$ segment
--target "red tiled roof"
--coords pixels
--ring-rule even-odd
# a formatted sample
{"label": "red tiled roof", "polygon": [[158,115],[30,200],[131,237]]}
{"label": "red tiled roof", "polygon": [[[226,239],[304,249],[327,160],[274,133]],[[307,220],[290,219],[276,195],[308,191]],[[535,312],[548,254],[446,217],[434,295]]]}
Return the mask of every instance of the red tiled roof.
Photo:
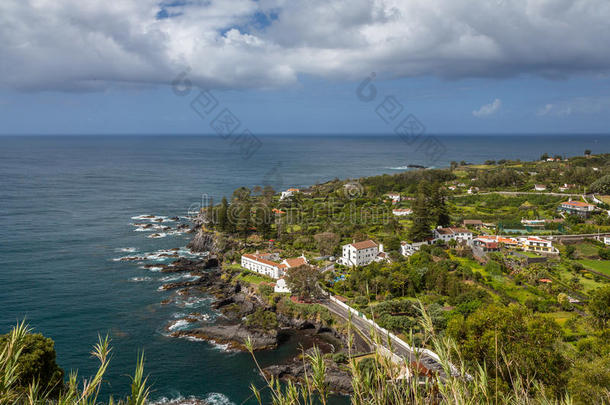
{"label": "red tiled roof", "polygon": [[364,241],[353,243],[351,245],[358,250],[360,250],[370,248],[377,247],[377,244],[371,240],[366,240]]}
{"label": "red tiled roof", "polygon": [[297,267],[303,265],[307,263],[305,259],[303,257],[299,257],[297,258],[291,258],[285,259],[286,263],[287,263],[288,267]]}
{"label": "red tiled roof", "polygon": [[244,254],[243,256],[250,259],[269,265],[277,267],[280,267],[280,264],[276,262],[275,262],[262,258],[259,256],[255,254]]}
{"label": "red tiled roof", "polygon": [[562,205],[570,205],[580,207],[588,207],[593,205],[584,202],[578,201],[569,201],[567,202],[562,203]]}

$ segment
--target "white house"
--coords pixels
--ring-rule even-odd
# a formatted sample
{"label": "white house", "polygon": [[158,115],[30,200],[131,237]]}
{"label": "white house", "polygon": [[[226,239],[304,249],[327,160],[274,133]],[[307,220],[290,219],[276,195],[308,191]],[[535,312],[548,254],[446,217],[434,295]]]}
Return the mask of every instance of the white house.
{"label": "white house", "polygon": [[393,209],[392,211],[393,215],[398,216],[405,216],[409,215],[413,213],[413,210],[411,209]]}
{"label": "white house", "polygon": [[400,194],[394,193],[389,193],[385,195],[391,199],[392,203],[395,204],[399,203],[401,201],[401,197]]}
{"label": "white house", "polygon": [[300,192],[301,191],[297,188],[290,188],[286,190],[281,192],[280,200],[283,200],[287,198],[291,197],[295,194]]}
{"label": "white house", "polygon": [[479,190],[479,188],[477,187],[470,187],[467,191],[468,194],[473,194],[478,192]]}
{"label": "white house", "polygon": [[534,189],[536,191],[544,191],[546,190],[546,186],[542,184],[535,184]]}
{"label": "white house", "polygon": [[442,240],[446,242],[452,239],[459,241],[467,242],[473,240],[473,233],[469,230],[465,228],[459,228],[453,227],[445,228],[439,227],[434,230],[434,238]]}
{"label": "white house", "polygon": [[306,258],[303,256],[296,258],[291,258],[285,259],[280,263],[278,262],[279,256],[275,253],[257,253],[251,254],[243,254],[241,260],[241,266],[247,269],[276,279],[280,279],[288,268],[297,267],[304,264],[308,264]]}
{"label": "white house", "polygon": [[278,280],[274,288],[274,292],[277,293],[291,293],[291,291],[288,287],[284,278],[283,277],[279,279]]}
{"label": "white house", "polygon": [[549,240],[531,236],[526,238],[520,238],[522,245],[523,250],[527,251],[543,253],[557,253],[557,249],[552,246],[552,242]]}
{"label": "white house", "polygon": [[349,266],[361,266],[366,265],[376,260],[380,253],[383,253],[383,245],[379,245],[371,240],[365,240],[367,241],[356,242],[342,246],[342,256],[340,259],[341,264]]}
{"label": "white house", "polygon": [[560,204],[557,210],[565,212],[569,214],[575,214],[583,217],[587,217],[590,213],[594,211],[596,207],[594,205],[579,201],[568,201]]}
{"label": "white house", "polygon": [[404,256],[408,257],[420,250],[421,246],[424,245],[430,244],[434,240],[430,239],[426,241],[409,243],[405,242],[406,241],[401,242],[401,254]]}
{"label": "white house", "polygon": [[559,187],[559,190],[562,192],[568,191],[568,190],[576,188],[576,185],[572,184],[570,184],[564,183],[564,185]]}
{"label": "white house", "polygon": [[604,236],[602,239],[603,243],[606,245],[610,245],[610,236]]}

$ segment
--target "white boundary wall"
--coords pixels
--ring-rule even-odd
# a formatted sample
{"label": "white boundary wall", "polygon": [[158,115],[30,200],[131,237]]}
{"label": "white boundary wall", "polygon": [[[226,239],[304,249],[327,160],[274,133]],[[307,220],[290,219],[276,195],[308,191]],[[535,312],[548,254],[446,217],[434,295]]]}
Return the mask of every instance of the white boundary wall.
{"label": "white boundary wall", "polygon": [[[369,319],[363,314],[355,309],[342,302],[331,295],[330,300],[337,304],[374,327],[377,331],[381,332],[385,337],[389,336],[393,342],[414,353],[418,352],[426,355],[432,358],[440,364],[441,364],[439,356],[435,353],[428,349],[422,348],[413,348],[397,336],[384,328],[381,327],[373,321]],[[457,371],[453,365],[451,365],[452,371],[457,373]],[[398,358],[398,356],[392,353],[392,359]]]}

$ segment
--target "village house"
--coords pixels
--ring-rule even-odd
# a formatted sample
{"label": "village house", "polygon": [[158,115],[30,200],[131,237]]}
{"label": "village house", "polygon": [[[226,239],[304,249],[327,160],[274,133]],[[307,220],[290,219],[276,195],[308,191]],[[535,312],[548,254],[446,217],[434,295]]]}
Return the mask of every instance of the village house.
{"label": "village house", "polygon": [[392,204],[396,204],[400,202],[401,201],[401,197],[400,194],[394,193],[389,193],[385,195],[392,201]]}
{"label": "village house", "polygon": [[241,266],[246,269],[271,277],[275,279],[280,279],[288,268],[297,267],[308,263],[304,256],[293,258],[285,259],[279,263],[280,258],[277,253],[261,253],[257,252],[253,254],[244,254],[241,258]]}
{"label": "village house", "polygon": [[280,200],[285,200],[283,199],[289,198],[296,194],[300,192],[301,191],[297,188],[290,188],[286,190],[281,192]]}
{"label": "village house", "polygon": [[411,209],[393,209],[392,211],[393,215],[398,216],[405,216],[409,215],[413,213],[413,210]]}
{"label": "village house", "polygon": [[552,241],[536,237],[531,236],[529,237],[520,239],[522,243],[522,247],[524,251],[529,251],[531,252],[557,254],[557,249],[552,246]]}
{"label": "village house", "polygon": [[406,257],[408,257],[420,250],[421,245],[431,244],[433,240],[431,239],[426,241],[409,243],[405,242],[406,241],[401,242],[401,254]]}
{"label": "village house", "polygon": [[578,215],[582,217],[586,217],[596,209],[594,205],[579,201],[568,201],[560,204],[557,211],[568,213],[566,214],[573,214]]}
{"label": "village house", "polygon": [[485,245],[489,244],[489,246],[493,246],[494,243],[498,248],[502,247],[502,246],[513,249],[521,246],[520,242],[516,239],[492,235],[482,235],[473,240],[473,245]]}
{"label": "village house", "polygon": [[568,191],[568,190],[576,188],[576,185],[574,184],[570,184],[564,183],[564,185],[559,187],[559,191],[562,192]]}
{"label": "village house", "polygon": [[467,191],[468,194],[473,194],[479,192],[479,188],[477,187],[470,187]]}
{"label": "village house", "polygon": [[[339,264],[350,266],[361,266],[366,265],[376,260],[380,257],[380,253],[383,253],[383,245],[379,245],[371,240],[364,240],[366,241],[356,242],[349,244],[343,245],[342,250],[342,257],[338,259]],[[382,260],[385,257],[381,257]]]}
{"label": "village house", "polygon": [[470,230],[463,228],[459,228],[453,227],[445,228],[439,227],[434,230],[434,238],[440,240],[447,242],[452,239],[458,241],[467,242],[473,239],[473,234]]}
{"label": "village house", "polygon": [[472,246],[481,249],[484,253],[491,252],[495,252],[500,250],[500,247],[498,243],[492,239],[481,238],[477,238],[472,241]]}
{"label": "village house", "polygon": [[534,190],[537,191],[546,191],[546,185],[540,184],[535,184],[534,186]]}
{"label": "village house", "polygon": [[600,242],[601,241],[606,245],[610,245],[610,236],[604,236],[600,238]]}
{"label": "village house", "polygon": [[473,227],[477,229],[478,229],[484,226],[483,222],[481,220],[475,219],[464,219],[462,225],[465,227]]}

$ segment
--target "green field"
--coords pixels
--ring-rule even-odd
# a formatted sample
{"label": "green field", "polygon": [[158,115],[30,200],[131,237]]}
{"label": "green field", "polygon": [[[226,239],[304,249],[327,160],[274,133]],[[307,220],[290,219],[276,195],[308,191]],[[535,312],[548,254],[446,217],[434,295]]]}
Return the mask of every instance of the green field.
{"label": "green field", "polygon": [[577,261],[580,263],[586,268],[594,270],[604,274],[610,276],[610,261],[602,260],[593,260],[583,259]]}

